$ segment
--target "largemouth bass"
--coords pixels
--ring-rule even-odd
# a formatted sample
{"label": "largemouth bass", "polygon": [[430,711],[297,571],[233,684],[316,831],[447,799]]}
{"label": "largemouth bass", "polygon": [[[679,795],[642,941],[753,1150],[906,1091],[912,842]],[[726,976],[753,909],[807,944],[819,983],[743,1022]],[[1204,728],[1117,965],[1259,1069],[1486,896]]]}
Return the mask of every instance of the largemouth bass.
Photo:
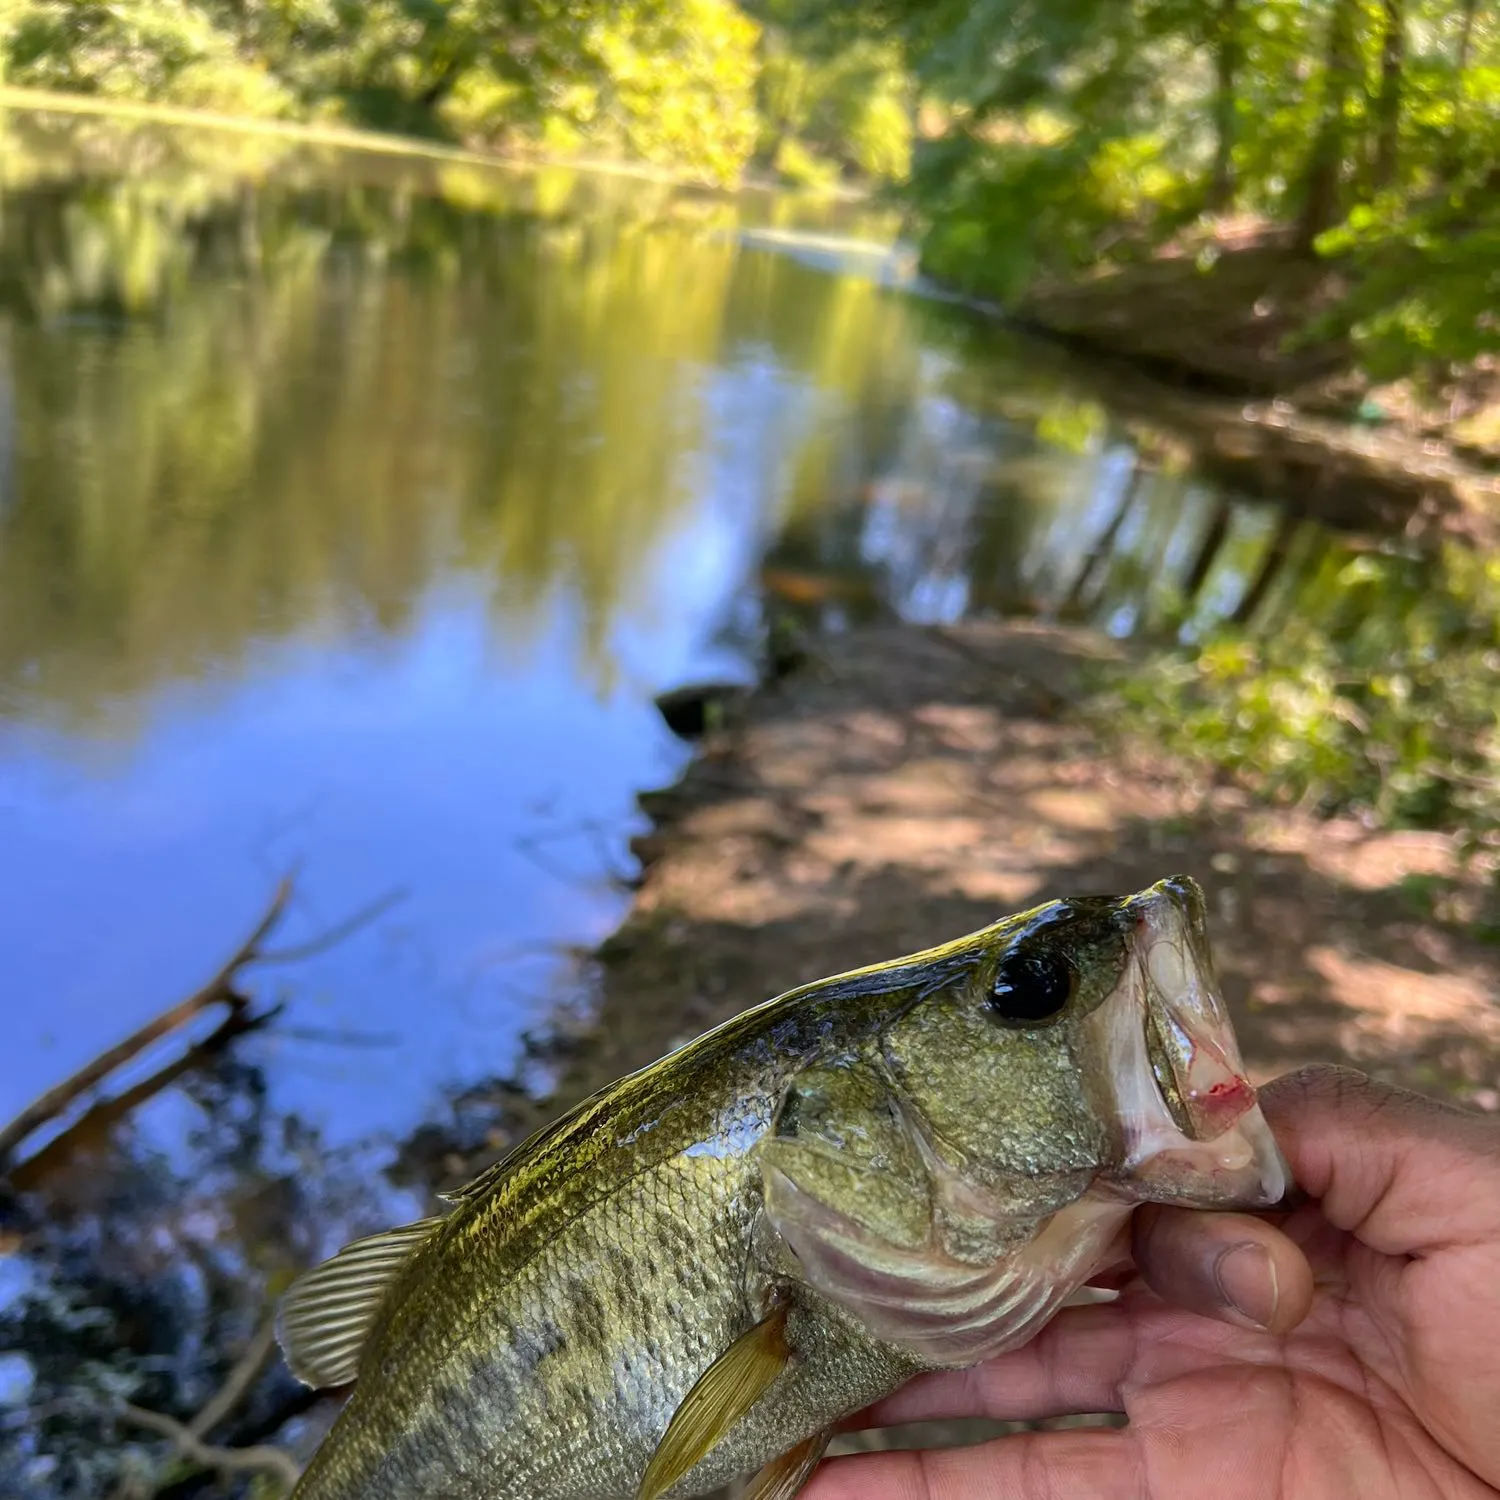
{"label": "largemouth bass", "polygon": [[296,1283],[283,1301],[278,1332],[292,1371],[315,1387],[359,1382],[295,1491],[295,1500],[646,1500],[698,1496],[750,1472],[755,1500],[790,1500],[809,1479],[836,1423],[926,1369],[968,1366],[1026,1342],[1119,1251],[1130,1214],[1143,1201],[1256,1209],[1281,1200],[1290,1178],[1248,1082],[1211,968],[1199,888],[1178,876],[1130,897],[1055,900],[935,949],[804,986],[746,1012],[585,1101],[453,1196],[449,1212],[353,1244]]}

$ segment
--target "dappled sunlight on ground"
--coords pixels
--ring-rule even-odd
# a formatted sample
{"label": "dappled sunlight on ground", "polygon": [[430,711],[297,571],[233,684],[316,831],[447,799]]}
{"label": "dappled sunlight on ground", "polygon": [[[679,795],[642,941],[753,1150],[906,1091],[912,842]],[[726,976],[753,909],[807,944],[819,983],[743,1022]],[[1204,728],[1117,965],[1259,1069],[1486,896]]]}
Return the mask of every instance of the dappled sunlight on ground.
{"label": "dappled sunlight on ground", "polygon": [[1408,877],[1454,874],[1451,845],[1439,835],[1383,834],[1256,805],[1233,788],[1191,784],[1168,763],[1132,763],[1105,749],[1077,711],[1079,665],[1100,652],[1097,636],[1027,625],[973,625],[945,631],[879,627],[826,641],[816,665],[752,697],[736,721],[714,738],[681,786],[645,799],[657,827],[636,843],[647,867],[634,915],[605,951],[600,1036],[577,1057],[560,1104],[734,1012],[802,981],[934,944],[984,925],[1016,907],[1058,895],[1130,891],[1180,869],[1206,886],[1219,971],[1251,1069],[1262,1077],[1306,1061],[1342,1059],[1416,1087],[1486,1107],[1500,1081],[1500,952],[1424,911],[1401,883]]}

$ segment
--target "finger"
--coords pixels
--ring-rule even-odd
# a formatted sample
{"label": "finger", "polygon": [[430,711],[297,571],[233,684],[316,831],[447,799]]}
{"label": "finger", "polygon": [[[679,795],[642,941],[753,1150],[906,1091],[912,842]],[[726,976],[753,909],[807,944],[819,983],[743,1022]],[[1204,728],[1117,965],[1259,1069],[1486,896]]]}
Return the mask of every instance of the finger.
{"label": "finger", "polygon": [[1314,1275],[1303,1250],[1272,1226],[1248,1215],[1204,1212],[1171,1207],[1144,1206],[1134,1214],[1134,1255],[1142,1279],[1161,1298],[1189,1311],[1245,1328],[1283,1334],[1301,1322],[1311,1307]]}
{"label": "finger", "polygon": [[1376,1082],[1348,1068],[1320,1067],[1301,1070],[1269,1083],[1259,1091],[1260,1102],[1299,1184],[1318,1200],[1328,1220],[1385,1254],[1417,1254],[1451,1245],[1486,1243],[1500,1235],[1500,1123]]}
{"label": "finger", "polygon": [[1129,1433],[1116,1429],[1075,1429],[1066,1431],[1022,1433],[966,1448],[861,1454],[826,1460],[802,1495],[802,1500],[982,1500],[1025,1496],[1027,1500],[1138,1500],[1144,1489],[1138,1450]]}
{"label": "finger", "polygon": [[1066,1308],[1027,1345],[972,1368],[919,1376],[893,1395],[851,1419],[850,1427],[879,1427],[940,1418],[983,1417],[1016,1421],[1085,1413],[1122,1411],[1121,1386],[1137,1357],[1136,1324],[1112,1304]]}

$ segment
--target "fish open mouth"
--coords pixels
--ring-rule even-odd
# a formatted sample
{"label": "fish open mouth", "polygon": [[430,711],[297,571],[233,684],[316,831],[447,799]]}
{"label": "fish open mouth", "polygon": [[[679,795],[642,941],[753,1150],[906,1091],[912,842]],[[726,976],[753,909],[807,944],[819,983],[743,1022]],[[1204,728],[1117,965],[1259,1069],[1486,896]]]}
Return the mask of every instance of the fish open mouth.
{"label": "fish open mouth", "polygon": [[1122,912],[1129,925],[1129,957],[1119,984],[1089,1020],[1100,1028],[1125,1149],[1116,1180],[1127,1195],[1141,1200],[1248,1209],[1271,1207],[1284,1197],[1292,1179],[1246,1074],[1228,1014],[1215,981],[1207,945],[1202,894],[1192,881],[1179,877],[1160,882],[1126,904]]}

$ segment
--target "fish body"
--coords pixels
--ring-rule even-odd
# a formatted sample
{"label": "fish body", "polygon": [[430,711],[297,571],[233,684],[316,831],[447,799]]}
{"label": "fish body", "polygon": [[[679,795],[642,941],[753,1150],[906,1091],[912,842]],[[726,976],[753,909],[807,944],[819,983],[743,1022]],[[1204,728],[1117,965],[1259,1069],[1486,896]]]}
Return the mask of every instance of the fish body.
{"label": "fish body", "polygon": [[804,987],[745,1013],[588,1099],[455,1195],[448,1214],[354,1244],[294,1286],[283,1305],[279,1330],[292,1369],[312,1385],[358,1384],[296,1490],[294,1500],[683,1500],[758,1471],[757,1497],[790,1500],[812,1472],[833,1425],[924,1369],[966,1366],[1023,1343],[1116,1254],[1133,1207],[1145,1201],[1262,1208],[1280,1199],[1290,1180],[1245,1076],[1211,973],[1198,888],[1177,877],[1136,896],[1052,902],[930,951]]}

